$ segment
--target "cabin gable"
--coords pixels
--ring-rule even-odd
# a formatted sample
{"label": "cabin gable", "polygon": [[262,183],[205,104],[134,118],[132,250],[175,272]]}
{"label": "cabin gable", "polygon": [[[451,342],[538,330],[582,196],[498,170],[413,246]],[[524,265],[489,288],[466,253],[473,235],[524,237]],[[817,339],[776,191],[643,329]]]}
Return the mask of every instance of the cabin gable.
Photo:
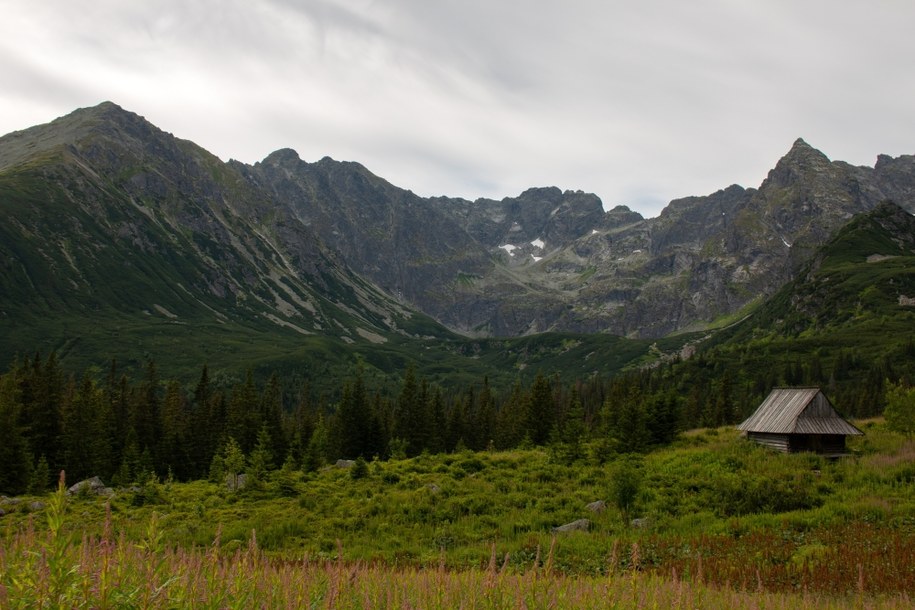
{"label": "cabin gable", "polygon": [[810,451],[831,456],[839,456],[847,453],[845,441],[848,435],[859,435],[863,433],[840,417],[826,396],[817,388],[775,388],[750,417],[739,425],[738,429],[744,431],[748,439],[782,452]]}

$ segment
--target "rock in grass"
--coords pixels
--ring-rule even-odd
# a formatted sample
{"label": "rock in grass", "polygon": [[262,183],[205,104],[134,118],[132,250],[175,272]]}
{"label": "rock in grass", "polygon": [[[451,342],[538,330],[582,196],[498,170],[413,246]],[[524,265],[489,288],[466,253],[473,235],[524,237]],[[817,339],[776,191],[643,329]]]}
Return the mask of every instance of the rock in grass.
{"label": "rock in grass", "polygon": [[100,477],[96,476],[84,480],[77,483],[68,488],[68,495],[75,495],[81,493],[92,493],[98,495],[110,496],[114,493],[112,489],[105,486]]}
{"label": "rock in grass", "polygon": [[580,519],[560,526],[554,527],[550,530],[554,533],[560,533],[574,531],[588,531],[591,524],[590,520],[586,519]]}
{"label": "rock in grass", "polygon": [[229,491],[237,491],[243,488],[247,485],[247,473],[239,473],[235,475],[230,473],[226,475],[226,486]]}
{"label": "rock in grass", "polygon": [[603,513],[606,509],[606,503],[602,500],[598,500],[591,503],[587,504],[585,508],[590,512],[598,514]]}
{"label": "rock in grass", "polygon": [[338,468],[349,468],[355,465],[355,460],[338,459],[334,465]]}

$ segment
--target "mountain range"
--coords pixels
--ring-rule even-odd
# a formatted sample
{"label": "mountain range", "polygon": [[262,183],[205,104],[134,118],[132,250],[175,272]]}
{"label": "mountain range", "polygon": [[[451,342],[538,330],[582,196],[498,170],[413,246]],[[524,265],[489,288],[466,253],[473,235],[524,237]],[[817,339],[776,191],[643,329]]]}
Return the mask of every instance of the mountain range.
{"label": "mountain range", "polygon": [[108,102],[0,138],[0,325],[6,337],[2,358],[33,349],[57,350],[62,354],[113,354],[122,348],[128,359],[168,352],[212,360],[230,356],[252,364],[306,347],[332,361],[347,347],[368,349],[380,369],[385,359],[402,360],[419,349],[479,359],[488,346],[531,345],[518,339],[562,332],[557,354],[586,343],[581,359],[600,351],[622,352],[617,336],[639,340],[628,356],[639,357],[657,340],[718,327],[740,318],[796,277],[834,233],[856,216],[889,199],[911,214],[915,209],[915,156],[879,156],[873,169],[831,160],[799,138],[757,189],[733,185],[711,194],[674,200],[656,218],[646,218],[622,205],[606,211],[596,195],[550,187],[534,188],[502,201],[420,197],[389,183],[357,163],[328,159],[308,164],[290,149],[278,150],[254,165],[221,160],[193,143],[163,132],[139,116]]}

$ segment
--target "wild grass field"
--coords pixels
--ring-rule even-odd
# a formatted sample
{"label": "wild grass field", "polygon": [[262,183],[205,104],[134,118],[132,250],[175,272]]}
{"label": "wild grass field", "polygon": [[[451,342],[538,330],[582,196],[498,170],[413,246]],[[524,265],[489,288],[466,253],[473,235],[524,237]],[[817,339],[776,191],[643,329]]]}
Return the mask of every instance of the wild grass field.
{"label": "wild grass field", "polygon": [[[0,521],[0,607],[113,607],[534,608],[909,608],[915,588],[915,442],[872,422],[861,424],[867,435],[852,443],[853,456],[833,462],[814,455],[783,455],[746,443],[728,428],[687,433],[672,447],[641,456],[618,455],[604,461],[594,446],[583,459],[571,461],[549,449],[450,454],[371,463],[364,469],[330,467],[310,475],[279,469],[263,482],[235,492],[206,480],[184,484],[151,480],[133,489],[118,490],[110,499],[84,494],[5,500]],[[583,518],[591,521],[588,531],[553,532],[551,528]],[[586,505],[599,499],[607,502],[604,512],[591,512]]]}

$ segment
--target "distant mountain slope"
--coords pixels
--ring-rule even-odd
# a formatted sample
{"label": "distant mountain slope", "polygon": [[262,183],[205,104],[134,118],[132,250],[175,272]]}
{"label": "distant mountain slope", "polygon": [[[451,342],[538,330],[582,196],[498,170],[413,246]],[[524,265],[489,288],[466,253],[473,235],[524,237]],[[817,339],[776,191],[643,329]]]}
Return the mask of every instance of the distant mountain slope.
{"label": "distant mountain slope", "polygon": [[660,336],[672,332],[701,328],[771,294],[792,277],[816,248],[854,215],[874,208],[880,200],[891,198],[908,210],[915,210],[911,179],[915,157],[882,158],[874,170],[832,161],[799,139],[757,190],[733,186],[704,197],[690,197],[671,202],[657,218],[643,220],[607,231],[599,230],[561,248],[540,262],[542,281],[565,287],[572,304],[565,317],[586,321],[595,328],[632,336]]}
{"label": "distant mountain slope", "polygon": [[[372,207],[365,191],[349,192],[337,180],[359,183],[352,173],[366,175],[363,186],[379,181],[358,166],[327,161],[302,168],[290,154],[282,151],[255,167],[220,160],[193,144],[162,132],[138,116],[106,103],[0,139],[0,336],[0,361],[6,363],[17,355],[55,351],[71,370],[102,366],[113,356],[126,368],[143,367],[146,358],[155,358],[165,374],[188,378],[206,361],[214,369],[237,375],[248,369],[293,371],[291,378],[310,379],[314,387],[333,387],[359,364],[378,373],[402,372],[408,360],[421,360],[420,371],[431,378],[473,383],[487,376],[506,385],[530,364],[582,375],[618,369],[648,352],[650,342],[626,342],[610,336],[549,336],[511,341],[467,342],[410,306],[403,292],[418,285],[416,271],[434,260],[446,266],[459,257],[457,245],[470,248],[460,270],[488,265],[488,255],[457,225],[405,191],[386,186],[397,206],[393,215]],[[399,280],[383,289],[347,265],[344,254],[359,260],[355,253],[375,262],[382,278],[400,260]],[[284,162],[326,187],[296,193],[296,185],[282,180]],[[409,206],[421,207],[420,225],[444,227],[431,240],[427,232],[412,232],[416,219]],[[337,228],[328,230],[332,247],[315,232],[326,223]],[[303,192],[315,194],[320,206],[307,207]],[[365,238],[366,230],[374,227],[374,241]]]}
{"label": "distant mountain slope", "polygon": [[226,164],[190,142],[179,140],[112,104],[103,104],[46,125],[0,138],[0,276],[2,320],[11,329],[4,350],[61,348],[40,338],[66,335],[54,325],[68,325],[70,337],[86,337],[106,326],[110,340],[116,340],[119,326],[156,321],[149,334],[181,334],[176,327],[211,328],[213,336],[275,333],[288,348],[310,335],[327,336],[342,343],[382,341],[435,327],[350,270],[343,259],[284,206],[278,205],[233,165]]}
{"label": "distant mountain slope", "polygon": [[471,336],[518,336],[550,331],[611,333],[645,338],[704,328],[776,291],[827,238],[854,215],[871,209],[886,197],[915,210],[915,157],[880,158],[874,170],[832,161],[799,139],[757,190],[734,185],[707,196],[674,200],[657,218],[645,219],[621,205],[605,213],[597,196],[554,188],[532,188],[513,199],[471,201],[445,198],[424,199],[393,186],[357,164],[325,160],[306,164],[292,151],[279,151],[243,172],[294,211],[296,217],[311,228],[354,269],[396,297],[430,315],[453,330]]}
{"label": "distant mountain slope", "polygon": [[[915,157],[879,157],[874,169],[833,162],[799,139],[756,190],[734,185],[710,195],[675,200],[656,218],[646,219],[622,205],[605,212],[597,196],[553,187],[532,189],[503,201],[423,198],[386,182],[358,164],[325,159],[307,164],[289,149],[277,151],[256,165],[222,161],[189,141],[180,140],[109,102],[0,138],[0,323],[8,331],[5,355],[36,347],[89,352],[128,336],[141,353],[166,346],[190,355],[244,353],[247,345],[258,345],[258,358],[270,359],[318,343],[331,352],[345,345],[414,351],[417,337],[459,343],[451,330],[473,338],[514,337],[550,332],[614,334],[649,339],[713,326],[776,293],[831,235],[856,214],[871,210],[883,199],[892,199],[909,211],[915,210]],[[186,351],[184,337],[202,345]]]}

